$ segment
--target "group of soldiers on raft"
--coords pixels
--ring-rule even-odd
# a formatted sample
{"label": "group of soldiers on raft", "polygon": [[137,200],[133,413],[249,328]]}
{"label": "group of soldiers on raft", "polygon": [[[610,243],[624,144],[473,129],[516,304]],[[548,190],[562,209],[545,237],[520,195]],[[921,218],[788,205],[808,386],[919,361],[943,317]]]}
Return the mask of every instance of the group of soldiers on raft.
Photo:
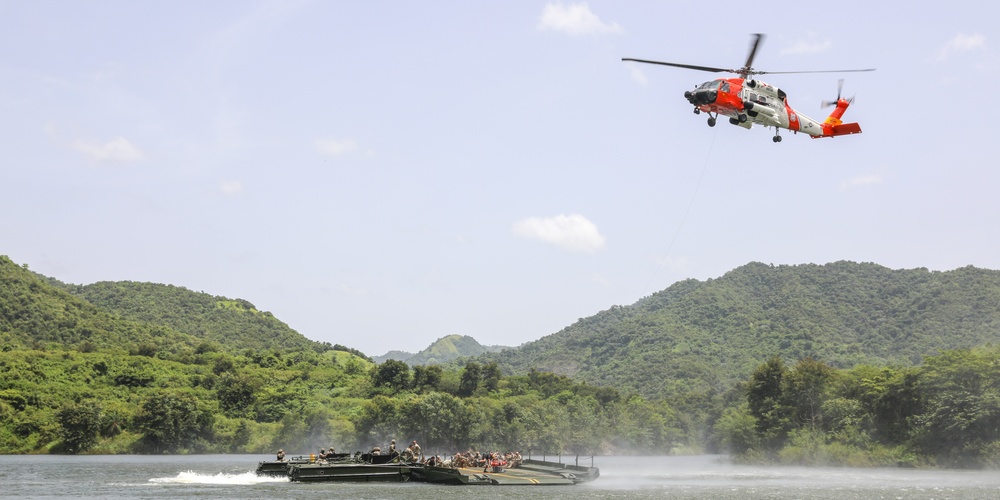
{"label": "group of soldiers on raft", "polygon": [[466,453],[459,452],[449,459],[443,461],[438,457],[438,463],[427,465],[434,465],[457,468],[499,467],[506,468],[513,468],[522,464],[522,455],[518,452],[508,452],[504,453],[496,452],[481,453],[470,449]]}
{"label": "group of soldiers on raft", "polygon": [[[459,468],[494,467],[510,468],[519,466],[523,460],[520,452],[490,452],[482,453],[470,449],[466,452],[457,452],[453,456],[444,458],[438,455],[423,457],[421,453],[421,448],[415,439],[403,452],[398,452],[396,448],[396,442],[393,438],[385,454],[398,455],[401,462],[410,463],[419,463],[431,466]],[[332,445],[329,449],[321,449],[315,460],[334,460],[337,455]],[[280,448],[277,453],[277,461],[285,461],[285,452]],[[374,447],[371,452],[372,455],[382,455],[383,453],[380,447]]]}
{"label": "group of soldiers on raft", "polygon": [[[402,453],[397,451],[395,439],[392,439],[386,454],[392,455],[398,454],[401,461],[410,462],[418,461],[421,456],[421,448],[415,439]],[[381,448],[376,446],[372,449],[371,454],[374,455],[381,455],[382,451]]]}

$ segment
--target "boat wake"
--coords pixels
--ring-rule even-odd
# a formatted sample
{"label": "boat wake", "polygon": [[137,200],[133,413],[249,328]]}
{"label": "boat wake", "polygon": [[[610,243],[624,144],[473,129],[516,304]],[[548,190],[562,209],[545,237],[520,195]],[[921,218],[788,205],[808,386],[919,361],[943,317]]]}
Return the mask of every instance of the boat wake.
{"label": "boat wake", "polygon": [[198,473],[191,471],[180,472],[176,477],[154,478],[148,480],[153,483],[164,484],[206,484],[229,485],[248,485],[265,483],[288,482],[288,477],[258,476],[252,471],[239,474],[229,474],[221,473],[213,475]]}

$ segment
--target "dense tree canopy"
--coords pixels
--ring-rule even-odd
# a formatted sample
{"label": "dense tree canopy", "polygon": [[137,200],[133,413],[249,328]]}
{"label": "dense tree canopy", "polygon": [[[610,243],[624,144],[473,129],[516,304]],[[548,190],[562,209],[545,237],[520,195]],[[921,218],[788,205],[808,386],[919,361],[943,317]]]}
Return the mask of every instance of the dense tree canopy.
{"label": "dense tree canopy", "polygon": [[719,441],[738,456],[756,461],[762,457],[783,463],[816,464],[894,465],[900,463],[914,465],[933,464],[964,467],[997,467],[1000,462],[1000,345],[972,349],[952,350],[928,357],[922,365],[914,368],[877,368],[864,365],[838,370],[811,358],[805,358],[789,369],[774,357],[759,366],[745,386],[746,403],[728,408],[715,425]]}

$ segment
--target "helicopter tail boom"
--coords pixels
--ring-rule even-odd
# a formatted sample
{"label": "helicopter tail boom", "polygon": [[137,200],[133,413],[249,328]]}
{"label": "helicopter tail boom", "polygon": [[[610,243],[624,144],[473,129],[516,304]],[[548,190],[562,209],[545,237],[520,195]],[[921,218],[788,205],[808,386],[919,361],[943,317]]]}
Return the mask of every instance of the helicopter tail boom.
{"label": "helicopter tail boom", "polygon": [[862,133],[859,123],[843,123],[841,119],[844,113],[852,100],[838,98],[836,102],[836,107],[821,125],[822,134],[812,136],[813,138],[830,137]]}

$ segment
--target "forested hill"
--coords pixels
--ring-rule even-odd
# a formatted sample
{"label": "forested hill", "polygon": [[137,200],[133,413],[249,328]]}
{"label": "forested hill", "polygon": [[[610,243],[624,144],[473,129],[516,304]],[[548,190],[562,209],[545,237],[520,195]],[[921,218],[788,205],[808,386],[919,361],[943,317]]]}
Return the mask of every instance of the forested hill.
{"label": "forested hill", "polygon": [[1000,342],[1000,273],[996,271],[967,267],[945,272],[932,272],[925,269],[893,270],[871,263],[836,262],[824,265],[775,266],[752,262],[714,280],[685,280],[629,306],[615,306],[520,348],[486,356],[517,374],[533,369],[549,370],[602,385],[636,391],[654,397],[725,389],[738,379],[745,379],[761,361],[776,354],[790,361],[810,356],[840,368],[862,363],[907,365],[942,350]]}
{"label": "forested hill", "polygon": [[71,294],[25,268],[17,265],[5,256],[0,255],[0,344],[5,349],[41,349],[48,343],[84,352],[100,349],[110,349],[175,352],[186,349],[192,350],[202,342],[195,337],[181,333],[167,326],[123,319]]}
{"label": "forested hill", "polygon": [[[4,345],[32,348],[48,342],[79,350],[114,348],[128,351],[171,352],[210,348],[234,352],[249,349],[257,351],[310,349],[322,352],[332,347],[307,339],[267,312],[258,311],[249,301],[209,295],[177,286],[134,282],[102,282],[89,285],[73,285],[36,274],[0,255],[0,340]],[[337,349],[362,354],[342,346],[333,346]]]}
{"label": "forested hill", "polygon": [[267,350],[277,348],[291,350],[316,348],[319,344],[303,336],[275,317],[269,312],[259,310],[251,303],[242,299],[232,299],[189,290],[178,286],[138,282],[125,281],[121,282],[102,282],[81,286],[68,286],[73,293],[104,309],[131,320],[164,325],[207,341],[217,343],[229,350]]}
{"label": "forested hill", "polygon": [[425,349],[415,354],[399,351],[391,351],[382,356],[372,357],[376,362],[381,363],[389,359],[402,361],[412,366],[443,364],[462,357],[476,356],[484,353],[497,352],[510,347],[493,345],[485,347],[472,337],[454,334],[443,337],[437,340]]}
{"label": "forested hill", "polygon": [[416,354],[406,361],[412,366],[419,365],[441,364],[463,356],[472,356],[492,352],[497,352],[507,348],[502,346],[484,346],[471,336],[449,335],[438,340],[426,349]]}

